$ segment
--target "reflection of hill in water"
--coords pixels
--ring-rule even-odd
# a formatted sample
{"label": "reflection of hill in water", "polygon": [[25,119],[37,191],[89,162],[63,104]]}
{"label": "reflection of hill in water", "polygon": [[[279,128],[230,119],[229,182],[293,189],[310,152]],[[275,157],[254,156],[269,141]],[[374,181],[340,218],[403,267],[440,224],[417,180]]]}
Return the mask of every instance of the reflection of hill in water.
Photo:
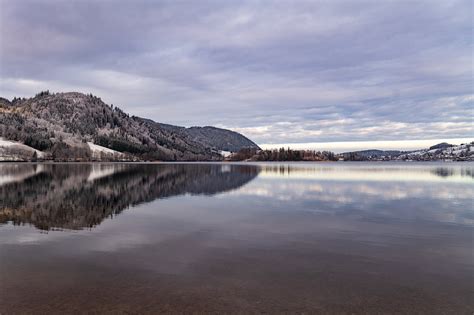
{"label": "reflection of hill in water", "polygon": [[[432,173],[438,176],[442,177],[446,177],[455,176],[457,175],[454,169],[445,167],[437,167],[436,169],[432,170]],[[464,168],[460,170],[460,176],[465,177],[469,177],[474,178],[474,174],[471,168]]]}
{"label": "reflection of hill in water", "polygon": [[44,165],[25,164],[21,165],[0,165],[0,198],[2,202],[0,206],[0,223],[11,221],[15,224],[29,223],[44,231],[57,228],[78,229],[99,225],[105,218],[119,213],[128,207],[161,198],[189,193],[210,195],[234,189],[246,184],[258,175],[259,168],[251,165],[173,164],[111,164],[107,165],[87,164],[48,164]]}

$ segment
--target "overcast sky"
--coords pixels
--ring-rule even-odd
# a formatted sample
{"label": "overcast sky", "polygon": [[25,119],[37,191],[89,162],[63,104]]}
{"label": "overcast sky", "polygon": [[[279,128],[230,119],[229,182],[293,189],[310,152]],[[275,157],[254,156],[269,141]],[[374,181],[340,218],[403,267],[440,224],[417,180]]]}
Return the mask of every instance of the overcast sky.
{"label": "overcast sky", "polygon": [[90,92],[132,114],[178,125],[214,125],[240,131],[259,144],[469,138],[473,136],[474,81],[473,76],[473,9],[471,1],[232,1],[51,1],[0,0],[0,95],[9,98],[16,96],[29,97],[41,90]]}

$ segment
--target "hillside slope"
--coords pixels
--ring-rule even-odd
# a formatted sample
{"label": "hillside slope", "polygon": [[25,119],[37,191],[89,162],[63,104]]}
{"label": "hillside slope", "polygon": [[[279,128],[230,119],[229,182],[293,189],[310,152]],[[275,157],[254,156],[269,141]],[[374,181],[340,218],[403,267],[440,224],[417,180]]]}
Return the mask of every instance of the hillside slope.
{"label": "hillside slope", "polygon": [[18,142],[11,141],[0,138],[0,161],[22,161],[26,159],[28,160],[32,160],[44,158],[44,153],[33,148]]}
{"label": "hillside slope", "polygon": [[204,137],[192,137],[183,130],[192,129],[168,125],[169,127],[144,118],[130,116],[117,107],[105,104],[99,97],[75,92],[52,94],[48,92],[41,92],[32,98],[8,100],[0,97],[0,137],[6,139],[20,142],[35,149],[50,153],[53,160],[89,160],[93,158],[88,142],[123,153],[131,159],[150,160],[218,160],[222,158],[218,151],[225,150],[229,147],[236,148],[247,145],[256,145],[240,134],[227,130],[220,129],[214,134],[212,139]]}
{"label": "hillside slope", "polygon": [[236,152],[244,148],[260,149],[260,147],[252,141],[244,136],[236,132],[220,128],[210,126],[200,127],[193,127],[187,128],[164,124],[158,124],[164,129],[177,133],[191,141],[199,143],[204,146],[214,148],[220,151],[225,151]]}
{"label": "hillside slope", "polygon": [[426,149],[409,152],[400,155],[395,158],[398,160],[415,160],[422,161],[443,160],[466,161],[474,161],[474,142],[458,145],[454,145],[445,143],[441,143]]}
{"label": "hillside slope", "polygon": [[438,161],[442,160],[461,161],[474,161],[474,142],[458,145],[454,145],[446,143],[442,143],[429,147],[431,148],[407,152],[401,151],[368,150],[342,153],[337,156],[345,160],[360,161],[406,160],[423,161]]}

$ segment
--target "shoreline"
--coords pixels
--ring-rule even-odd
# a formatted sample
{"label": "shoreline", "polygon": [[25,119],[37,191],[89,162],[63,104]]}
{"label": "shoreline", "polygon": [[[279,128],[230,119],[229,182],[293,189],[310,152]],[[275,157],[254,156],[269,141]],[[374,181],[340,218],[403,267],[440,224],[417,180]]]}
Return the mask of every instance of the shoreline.
{"label": "shoreline", "polygon": [[307,164],[319,163],[344,164],[373,164],[396,163],[411,163],[415,164],[422,163],[444,163],[448,164],[453,163],[474,163],[474,161],[464,160],[454,160],[450,161],[440,160],[430,160],[426,161],[410,160],[396,160],[374,161],[367,160],[365,161],[223,161],[169,161],[55,161],[49,160],[47,161],[0,161],[0,165],[3,164],[280,164],[284,163]]}

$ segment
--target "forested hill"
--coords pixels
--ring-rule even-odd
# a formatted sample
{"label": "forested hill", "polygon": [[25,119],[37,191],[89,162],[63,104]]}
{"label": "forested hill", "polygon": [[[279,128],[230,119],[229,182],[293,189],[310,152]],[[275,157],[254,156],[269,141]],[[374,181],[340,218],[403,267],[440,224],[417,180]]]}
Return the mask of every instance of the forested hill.
{"label": "forested hill", "polygon": [[260,149],[257,145],[249,139],[238,133],[228,130],[210,126],[185,128],[166,124],[159,124],[161,128],[166,129],[171,132],[177,133],[190,140],[200,143],[205,146],[216,147],[223,151],[236,152],[244,148]]}
{"label": "forested hill", "polygon": [[57,93],[42,92],[31,98],[15,99],[11,101],[0,97],[0,137],[6,140],[16,141],[43,152],[53,160],[91,160],[94,155],[90,148],[104,147],[103,153],[114,150],[121,159],[152,160],[218,160],[222,158],[218,151],[235,151],[246,147],[259,148],[256,144],[240,134],[229,130],[207,127],[201,129],[205,131],[212,130],[212,132],[200,132],[197,136],[195,131],[201,128],[187,128],[161,124],[148,119],[132,116],[124,112],[119,108],[104,103],[99,97],[75,92]]}

